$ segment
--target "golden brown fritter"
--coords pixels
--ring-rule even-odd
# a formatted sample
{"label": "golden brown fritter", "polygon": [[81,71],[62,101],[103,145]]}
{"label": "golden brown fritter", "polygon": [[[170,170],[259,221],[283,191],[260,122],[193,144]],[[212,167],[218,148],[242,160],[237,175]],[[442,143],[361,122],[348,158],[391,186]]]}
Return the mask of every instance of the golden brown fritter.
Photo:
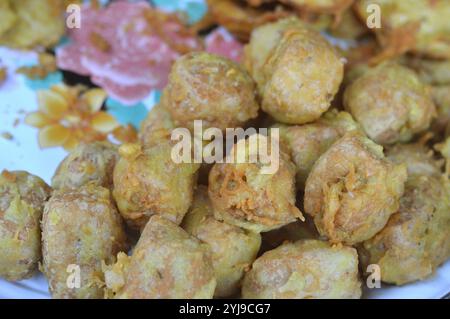
{"label": "golden brown fritter", "polygon": [[255,76],[262,101],[262,109],[281,123],[300,124],[311,122],[319,118],[330,106],[332,100],[338,90],[343,77],[344,64],[337,52],[319,33],[297,20],[289,20],[277,22],[272,28],[264,27],[269,33],[269,44],[263,45],[264,50],[259,54],[254,53],[262,41],[266,41],[265,32],[260,32],[256,30],[247,49],[246,65],[250,65],[250,70],[255,70],[262,64],[262,74]]}
{"label": "golden brown fritter", "polygon": [[350,40],[354,40],[358,39],[367,34],[369,30],[365,24],[361,22],[359,18],[355,14],[353,10],[349,9],[343,12],[340,21],[332,28],[330,30],[331,35],[338,38],[342,38]]}
{"label": "golden brown fritter", "polygon": [[406,65],[410,67],[416,71],[421,81],[424,83],[432,85],[450,85],[450,59],[444,60],[433,60],[429,59],[417,58],[406,57]]}
{"label": "golden brown fritter", "polygon": [[[113,263],[117,253],[127,249],[126,239],[121,218],[112,200],[108,189],[92,184],[88,184],[75,190],[68,189],[55,191],[45,206],[42,224],[43,271],[49,282],[49,288],[53,298],[74,298],[78,299],[101,298],[105,295],[103,291],[102,261]],[[77,272],[75,267],[79,267],[80,288],[68,285],[69,282],[75,285]],[[75,276],[71,282],[71,275]]]}
{"label": "golden brown fritter", "polygon": [[144,147],[148,147],[159,143],[162,141],[170,139],[172,131],[176,127],[173,121],[169,112],[161,104],[157,104],[150,110],[145,120],[141,124],[141,128],[139,134],[139,141]]}
{"label": "golden brown fritter", "polygon": [[410,144],[398,144],[391,147],[386,150],[386,157],[395,164],[400,164],[404,163],[407,167],[408,172],[408,176],[413,175],[425,175],[439,177],[442,173],[443,161],[435,159],[433,151],[425,145],[421,143],[414,143]]}
{"label": "golden brown fritter", "polygon": [[292,14],[284,8],[280,6],[276,6],[273,10],[266,10],[263,8],[256,8],[253,6],[247,6],[240,1],[232,0],[207,0],[209,16],[216,23],[224,27],[240,40],[244,42],[248,41],[250,35],[253,29],[261,25],[274,21]]}
{"label": "golden brown fritter", "polygon": [[291,28],[303,28],[304,26],[302,22],[296,17],[291,17],[289,18],[282,19],[272,23],[268,23],[254,29],[251,34],[250,42],[244,47],[244,65],[257,84],[260,94],[263,94],[262,90],[265,84],[263,69],[271,53],[280,41],[285,31]]}
{"label": "golden brown fritter", "polygon": [[433,58],[450,58],[450,25],[447,17],[450,16],[450,2],[446,0],[421,0],[409,1],[387,0],[358,0],[355,4],[356,11],[363,21],[367,20],[369,16],[373,16],[373,11],[367,10],[369,5],[377,4],[380,8],[381,22],[380,28],[373,28],[372,30],[377,37],[378,41],[385,50],[375,59],[378,61],[400,55],[408,51]]}
{"label": "golden brown fritter", "polygon": [[300,15],[307,13],[326,14],[330,14],[335,16],[335,24],[337,24],[341,21],[343,13],[350,7],[355,0],[279,0],[280,2],[291,6],[299,11]]}
{"label": "golden brown fritter", "polygon": [[176,126],[193,129],[193,120],[203,120],[203,128],[216,127],[223,130],[243,125],[249,120],[257,117],[259,107],[255,98],[255,84],[247,72],[236,63],[224,58],[204,52],[196,52],[184,56],[178,59],[173,66],[169,78],[169,82],[163,93],[161,104],[169,111]]}
{"label": "golden brown fritter", "polygon": [[74,149],[59,165],[52,180],[52,185],[54,189],[71,188],[75,189],[88,183],[94,183],[97,185],[112,189],[113,183],[113,172],[115,164],[119,157],[118,151],[116,146],[108,142],[92,142],[94,143],[81,144]]}
{"label": "golden brown fritter", "polygon": [[286,146],[296,167],[296,173],[297,187],[304,190],[304,185],[312,167],[317,159],[340,137],[349,131],[360,129],[359,125],[355,122],[349,113],[333,110],[324,114],[324,116],[317,121],[313,123],[302,125],[298,125],[288,126],[290,125],[277,124],[272,127],[279,128],[281,143]]}
{"label": "golden brown fritter", "polygon": [[137,144],[124,144],[119,148],[120,158],[114,170],[114,187],[113,194],[120,212],[129,225],[142,230],[151,215],[159,214],[179,225],[192,202],[193,192],[195,186],[199,164],[175,163],[171,156],[173,143],[166,141],[145,149]]}
{"label": "golden brown fritter", "polygon": [[[303,219],[301,212],[295,205],[295,166],[287,154],[280,150],[278,161],[278,168],[275,172],[266,174],[261,171],[263,165],[261,161],[253,161],[249,159],[258,152],[258,147],[247,139],[235,144],[227,158],[225,163],[218,163],[213,166],[209,176],[209,194],[214,210],[215,217],[228,223],[256,232],[267,231],[278,228],[294,221],[298,218]],[[267,140],[264,136],[258,135],[255,140]],[[237,162],[234,158],[245,158],[245,161]]]}
{"label": "golden brown fritter", "polygon": [[[38,46],[51,47],[57,43],[64,33],[65,29],[65,22],[64,17],[65,7],[63,1],[59,0],[42,0],[38,1],[32,0],[2,0],[2,2],[9,3],[10,11],[6,10],[7,14],[6,20],[2,21],[3,29],[0,25],[0,45],[22,49],[31,49]],[[4,11],[1,7],[1,18],[3,18]],[[10,18],[15,15],[15,19]]]}
{"label": "golden brown fritter", "polygon": [[436,107],[437,117],[431,125],[431,129],[436,132],[440,132],[445,130],[448,126],[450,122],[450,83],[449,85],[435,86],[431,87],[431,94]]}
{"label": "golden brown fritter", "polygon": [[437,117],[432,123],[431,128],[433,132],[440,133],[445,130],[446,126],[450,121],[450,59],[446,60],[435,60],[412,57],[405,57],[401,59],[402,62],[416,71],[421,81],[431,86],[431,95],[435,104],[437,112]]}
{"label": "golden brown fritter", "polygon": [[446,161],[445,170],[446,177],[450,179],[450,125],[449,127],[448,125],[446,135],[447,133],[447,138],[441,143],[435,145],[434,147],[442,156]]}
{"label": "golden brown fritter", "polygon": [[410,141],[415,134],[425,131],[429,126],[436,113],[435,107],[429,89],[421,83],[416,74],[411,70],[396,63],[386,62],[368,70],[360,76],[346,88],[344,96],[344,106],[361,125],[369,137],[379,144],[390,144]]}
{"label": "golden brown fritter", "polygon": [[316,161],[306,182],[304,201],[305,212],[312,216],[320,234],[325,236],[332,242],[342,242],[351,245],[371,238],[385,226],[390,216],[398,209],[399,201],[404,189],[404,183],[407,177],[406,165],[395,165],[385,159],[382,148],[357,131],[346,134],[336,142]]}
{"label": "golden brown fritter", "polygon": [[216,285],[212,263],[209,254],[209,247],[187,233],[175,224],[160,216],[153,216],[146,225],[131,257],[119,253],[118,262],[114,265],[104,267],[105,278],[109,296],[121,299],[185,299],[212,298]]}
{"label": "golden brown fritter", "polygon": [[292,299],[310,299],[361,298],[361,285],[358,272],[358,255],[354,248],[339,245],[333,246],[326,242],[315,240],[301,240],[295,243],[286,243],[275,249],[267,252],[260,257],[253,263],[252,268],[246,275],[244,279],[242,293],[243,298]]}
{"label": "golden brown fritter", "polygon": [[196,192],[192,206],[183,221],[182,227],[190,234],[209,245],[211,251],[211,255],[217,286],[214,295],[216,297],[229,297],[234,295],[239,291],[242,279],[246,268],[252,264],[256,257],[261,244],[261,235],[235,226],[216,220],[213,213],[213,208],[209,199],[206,186],[199,186]]}
{"label": "golden brown fritter", "polygon": [[17,16],[12,7],[10,3],[12,1],[8,0],[3,0],[5,1],[0,1],[0,39],[2,35],[2,34],[6,32],[8,30],[13,26],[17,19]]}
{"label": "golden brown fritter", "polygon": [[246,0],[246,1],[250,6],[257,7],[268,3],[272,3],[278,1],[276,0]]}
{"label": "golden brown fritter", "polygon": [[437,177],[422,175],[411,175],[405,186],[405,193],[400,202],[400,208],[389,220],[388,224],[374,237],[364,242],[361,251],[363,265],[376,264],[380,267],[381,280],[385,282],[400,285],[415,281],[424,279],[432,275],[437,267],[450,257],[450,188]]}
{"label": "golden brown fritter", "polygon": [[11,172],[4,170],[0,175],[0,276],[11,281],[21,280],[32,276],[37,269],[38,263],[41,258],[41,244],[40,223],[43,211],[44,203],[50,195],[51,190],[49,186],[40,178],[23,171],[15,171]]}

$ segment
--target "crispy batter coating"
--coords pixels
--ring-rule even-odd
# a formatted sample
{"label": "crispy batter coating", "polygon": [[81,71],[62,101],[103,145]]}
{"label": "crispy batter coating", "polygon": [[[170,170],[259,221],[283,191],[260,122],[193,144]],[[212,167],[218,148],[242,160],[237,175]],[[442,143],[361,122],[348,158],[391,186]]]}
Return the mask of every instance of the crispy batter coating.
{"label": "crispy batter coating", "polygon": [[247,3],[251,6],[256,7],[260,6],[264,4],[276,2],[278,0],[246,0]]}
{"label": "crispy batter coating", "polygon": [[17,19],[17,15],[16,14],[13,10],[12,8],[9,0],[5,0],[7,1],[0,1],[0,37],[8,30],[13,26]]}
{"label": "crispy batter coating", "polygon": [[326,236],[332,242],[342,242],[351,245],[361,242],[370,238],[383,228],[392,214],[397,211],[407,176],[407,171],[404,164],[398,165],[393,164],[385,159],[382,148],[357,131],[347,133],[347,134],[336,142],[316,161],[306,182],[304,201],[305,212],[313,217],[320,234]]}
{"label": "crispy batter coating", "polygon": [[432,124],[431,127],[433,131],[437,131],[439,132],[444,130],[449,125],[450,121],[450,84],[446,85],[438,86],[433,86],[431,89],[431,94],[436,107],[437,113],[437,117]]}
{"label": "crispy batter coating", "polygon": [[450,178],[450,125],[449,127],[448,125],[446,135],[447,133],[447,138],[441,143],[435,145],[434,147],[442,156],[445,160],[446,162],[445,169],[445,173],[447,178]]}
{"label": "crispy batter coating", "polygon": [[214,217],[212,205],[208,197],[207,187],[200,185],[196,192],[193,203],[182,224],[183,228],[190,234],[209,245],[211,252],[212,264],[213,264],[217,286],[214,295],[216,297],[228,297],[236,294],[239,290],[244,273],[248,266],[252,264],[256,257],[261,244],[261,235],[217,220]]}
{"label": "crispy batter coating", "polygon": [[426,278],[432,275],[437,267],[450,257],[450,188],[445,186],[444,182],[437,177],[422,175],[410,175],[405,187],[405,193],[400,202],[399,212],[393,214],[385,228],[374,237],[364,242],[361,250],[362,264],[378,264],[381,271],[381,281],[401,285]]}
{"label": "crispy batter coating", "polygon": [[167,110],[162,104],[157,104],[150,110],[145,120],[141,124],[141,129],[139,133],[139,141],[144,147],[148,147],[159,143],[162,141],[170,139],[171,133],[174,128],[176,128],[175,124],[174,124],[170,114]]}
{"label": "crispy batter coating", "polygon": [[331,14],[335,16],[335,24],[340,22],[342,18],[343,13],[350,7],[355,0],[279,0],[280,2],[291,6],[298,10],[302,14],[310,12],[320,14]]}
{"label": "crispy batter coating", "polygon": [[244,65],[257,84],[261,95],[262,93],[262,88],[264,87],[265,81],[263,72],[263,68],[267,61],[271,53],[280,41],[285,31],[291,28],[303,28],[303,23],[298,18],[294,17],[282,19],[272,23],[268,23],[254,29],[251,34],[250,42],[244,47]]}
{"label": "crispy batter coating", "polygon": [[358,39],[365,35],[369,32],[367,26],[358,19],[353,10],[349,9],[343,12],[340,20],[333,29],[331,28],[330,32],[334,37],[347,39],[351,40]]}
{"label": "crispy batter coating", "polygon": [[407,57],[405,63],[410,67],[414,69],[418,74],[421,81],[427,84],[434,85],[450,85],[450,59],[446,60],[435,60],[419,58],[413,58]]}
{"label": "crispy batter coating", "polygon": [[[112,263],[117,253],[127,249],[126,238],[121,218],[112,200],[108,189],[92,184],[88,184],[75,190],[68,189],[55,191],[45,206],[42,224],[43,271],[49,282],[49,288],[53,298],[74,298],[78,299],[97,298],[102,298],[104,294],[102,284],[103,279],[101,266],[103,261]],[[70,288],[70,274],[77,275],[69,267],[79,266],[80,288]],[[75,278],[72,283],[76,283]]]}
{"label": "crispy batter coating", "polygon": [[162,102],[165,108],[169,111],[176,126],[186,127],[192,129],[194,120],[203,120],[204,127],[216,127],[223,130],[227,128],[241,126],[249,120],[257,117],[259,106],[255,98],[255,84],[246,71],[237,64],[228,59],[204,52],[197,52],[188,54],[178,59],[173,66],[169,78],[169,82],[163,93]]}
{"label": "crispy batter coating", "polygon": [[355,122],[350,114],[346,112],[340,112],[333,110],[326,113],[316,122],[304,125],[298,125],[288,126],[290,125],[277,124],[273,127],[279,128],[280,132],[280,139],[282,144],[286,146],[296,167],[296,173],[297,187],[303,190],[307,178],[315,162],[338,138],[343,136],[346,132],[354,130],[360,129],[359,125]]}
{"label": "crispy batter coating", "polygon": [[[285,26],[276,26],[267,48],[277,41],[277,32],[282,32],[281,38],[269,54],[262,67],[262,81],[258,80],[259,92],[262,99],[262,109],[280,122],[292,124],[304,124],[318,119],[330,106],[332,100],[337,92],[342,81],[344,68],[343,61],[334,48],[317,32],[300,22],[286,22]],[[251,41],[266,41],[265,38],[258,40],[254,36]],[[256,63],[261,63],[263,57],[259,55]],[[252,52],[252,42],[248,51]],[[264,36],[264,32],[257,35]]]}
{"label": "crispy batter coating", "polygon": [[442,173],[442,161],[435,159],[433,151],[425,145],[421,143],[414,143],[410,144],[398,144],[391,147],[386,150],[386,157],[395,164],[400,164],[404,163],[407,167],[408,172],[408,176],[413,175],[425,175],[439,177]]}
{"label": "crispy batter coating", "polygon": [[144,149],[139,144],[124,144],[119,148],[120,158],[114,170],[114,187],[113,194],[121,214],[130,226],[142,229],[151,215],[160,214],[177,224],[181,223],[192,202],[199,164],[188,164],[182,163],[178,164],[173,161],[171,155],[173,143],[167,141]]}
{"label": "crispy batter coating", "polygon": [[266,23],[274,21],[292,14],[280,6],[277,7],[273,10],[265,10],[262,8],[255,8],[251,6],[246,6],[235,0],[207,0],[208,7],[208,11],[212,19],[218,24],[225,27],[230,32],[240,40],[244,42],[248,41],[250,35],[253,29]]}
{"label": "crispy batter coating", "polygon": [[104,267],[106,283],[110,296],[122,299],[185,299],[212,298],[216,285],[213,266],[210,257],[209,247],[187,233],[175,224],[160,216],[153,216],[146,225],[131,257],[121,253],[118,257],[118,264]]}
{"label": "crispy batter coating", "polygon": [[88,183],[95,183],[96,185],[105,187],[111,189],[113,182],[113,173],[114,167],[119,156],[116,146],[108,142],[95,142],[87,144],[81,144],[74,149],[59,165],[52,180],[52,186],[54,189],[71,188],[77,188]]}
{"label": "crispy batter coating", "polygon": [[44,203],[50,195],[51,188],[40,178],[23,171],[17,171],[11,172],[4,170],[0,176],[0,276],[11,281],[21,280],[32,276],[37,269],[38,263],[41,258],[41,248],[40,223],[43,211]]}
{"label": "crispy batter coating", "polygon": [[[301,212],[295,205],[295,166],[287,154],[280,150],[278,162],[278,170],[274,173],[265,174],[261,172],[262,164],[260,160],[252,162],[250,158],[258,151],[256,146],[247,139],[234,145],[225,163],[216,163],[211,170],[209,177],[209,194],[214,210],[215,217],[228,223],[256,232],[267,231],[278,228],[294,221],[298,218],[303,219]],[[245,156],[246,161],[240,162],[228,160],[237,158]],[[264,136],[258,135],[255,139],[264,140]]]}
{"label": "crispy batter coating", "polygon": [[9,10],[0,6],[1,20],[6,12],[6,20],[1,22],[0,31],[0,45],[22,49],[30,49],[39,46],[50,47],[57,43],[65,30],[65,22],[64,17],[65,7],[63,1],[59,0],[42,0],[38,1],[32,0],[2,0],[2,6],[7,6],[9,3]]}
{"label": "crispy batter coating", "polygon": [[396,63],[387,62],[370,69],[361,75],[346,88],[344,95],[344,106],[362,126],[369,137],[379,144],[390,144],[409,141],[416,134],[422,132],[428,128],[436,113],[435,107],[429,89],[423,85],[413,71]]}
{"label": "crispy batter coating", "polygon": [[355,9],[359,16],[365,21],[371,16],[373,16],[373,11],[367,9],[369,5],[374,4],[378,5],[380,9],[381,19],[381,28],[373,28],[372,30],[375,34],[384,51],[377,60],[388,58],[402,54],[408,51],[433,58],[450,58],[450,25],[448,22],[448,16],[450,16],[450,2],[446,0],[421,0],[409,1],[387,0],[358,0],[355,4]]}
{"label": "crispy batter coating", "polygon": [[315,240],[301,240],[295,243],[286,243],[275,249],[265,253],[254,262],[251,269],[246,275],[244,279],[242,293],[243,298],[294,299],[351,298],[361,298],[361,285],[358,272],[358,255],[354,248],[339,245],[333,246],[326,242]]}

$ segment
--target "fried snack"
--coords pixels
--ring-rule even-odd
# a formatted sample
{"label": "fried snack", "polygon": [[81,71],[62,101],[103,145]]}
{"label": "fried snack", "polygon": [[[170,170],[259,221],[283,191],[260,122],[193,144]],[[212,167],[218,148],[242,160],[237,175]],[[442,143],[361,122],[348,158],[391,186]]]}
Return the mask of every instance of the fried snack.
{"label": "fried snack", "polygon": [[14,281],[21,280],[32,276],[37,269],[38,263],[41,258],[41,247],[40,224],[44,203],[50,195],[51,188],[40,178],[23,171],[17,171],[11,172],[4,170],[0,176],[0,276],[7,280]]}
{"label": "fried snack", "polygon": [[279,6],[276,7],[272,10],[265,10],[262,8],[255,8],[251,6],[245,6],[235,0],[207,0],[208,7],[208,11],[213,21],[224,27],[241,41],[244,42],[248,41],[250,35],[253,29],[266,23],[272,22],[292,14],[292,13]]}
{"label": "fried snack", "polygon": [[332,14],[335,18],[335,24],[337,24],[341,21],[343,13],[350,7],[355,0],[278,0],[282,3],[289,5],[293,7],[299,11],[301,15],[305,13],[328,14]]}
{"label": "fried snack", "polygon": [[297,187],[303,190],[307,178],[315,162],[337,139],[343,136],[346,132],[359,129],[359,125],[355,122],[350,114],[346,112],[340,112],[333,110],[326,113],[316,122],[304,125],[297,125],[291,126],[280,124],[272,126],[279,129],[281,143],[286,146],[296,167],[296,173]]}
{"label": "fried snack", "polygon": [[196,192],[192,206],[183,221],[182,227],[190,234],[205,243],[208,244],[211,250],[211,256],[217,284],[214,297],[228,297],[236,294],[239,290],[241,282],[246,268],[254,262],[261,244],[261,235],[235,226],[219,221],[214,218],[212,205],[208,197],[207,187],[200,185]]}
{"label": "fried snack", "polygon": [[[21,49],[31,49],[38,46],[50,47],[56,44],[64,33],[65,29],[65,22],[64,17],[65,7],[63,1],[57,0],[42,0],[38,1],[32,0],[1,0],[9,4],[10,10],[14,13],[16,18],[13,24],[10,22],[5,24],[3,32],[0,32],[0,45]],[[3,16],[3,7],[0,11]],[[8,11],[11,18],[11,11]]]}
{"label": "fried snack", "polygon": [[179,225],[192,203],[193,195],[199,164],[175,163],[171,157],[172,143],[168,141],[144,149],[139,144],[124,144],[119,149],[120,158],[116,165],[113,176],[114,184],[113,194],[120,212],[129,225],[142,230],[151,215],[159,214]]}
{"label": "fried snack", "polygon": [[425,175],[437,177],[440,177],[443,164],[442,160],[436,160],[433,151],[425,145],[421,143],[413,143],[411,144],[398,144],[391,147],[386,150],[386,157],[395,164],[406,164],[408,172],[408,176],[415,175]]}
{"label": "fried snack", "polygon": [[407,176],[407,170],[405,164],[397,165],[393,164],[385,159],[382,147],[374,143],[357,130],[346,134],[336,142],[316,161],[306,182],[304,201],[305,212],[312,216],[320,234],[327,237],[333,243],[342,242],[352,245],[371,238],[385,226],[389,218],[399,208],[399,200],[404,190],[404,186]]}
{"label": "fried snack", "polygon": [[346,89],[344,95],[344,106],[354,117],[356,121],[360,123],[367,135],[378,144],[390,144],[410,141],[415,134],[425,131],[429,126],[436,114],[436,110],[429,89],[421,83],[414,71],[396,63],[386,62],[368,70],[349,85]]}
{"label": "fried snack", "polygon": [[394,57],[409,51],[420,55],[424,55],[433,58],[450,58],[450,25],[447,17],[450,16],[450,2],[446,0],[417,0],[412,3],[409,1],[387,0],[358,0],[355,4],[355,10],[364,22],[374,14],[373,10],[367,10],[369,5],[374,4],[378,5],[380,9],[381,19],[381,24],[380,28],[372,28],[380,44],[384,49],[382,53],[373,60],[375,62]]}
{"label": "fried snack", "polygon": [[440,133],[445,130],[446,126],[450,121],[450,60],[437,60],[425,59],[418,57],[412,57],[406,56],[401,59],[401,62],[416,71],[421,81],[431,86],[431,94],[437,110],[437,117],[433,122],[431,126],[432,131],[436,133]]}
{"label": "fried snack", "polygon": [[363,265],[376,264],[380,266],[381,280],[385,282],[400,285],[427,278],[432,275],[437,267],[450,257],[450,199],[449,192],[439,178],[425,175],[410,175],[405,187],[405,193],[400,202],[399,211],[392,216],[384,229],[369,240],[364,242],[361,251]]}
{"label": "fried snack", "polygon": [[421,81],[427,84],[434,85],[450,85],[450,60],[434,60],[418,58],[411,58],[407,57],[405,62],[407,66],[408,66],[416,71]]}
{"label": "fried snack", "polygon": [[450,84],[446,85],[436,86],[431,87],[431,94],[436,107],[437,113],[437,117],[432,124],[432,130],[440,132],[444,130],[449,125],[450,121]]}
{"label": "fried snack", "polygon": [[80,144],[71,152],[66,157],[59,165],[52,179],[52,185],[54,189],[71,188],[75,189],[88,183],[94,183],[97,185],[112,189],[113,183],[113,173],[114,167],[119,157],[118,151],[116,146],[108,142],[94,142],[87,144]]}
{"label": "fried snack", "polygon": [[[226,158],[224,163],[216,163],[211,170],[209,177],[209,194],[214,210],[215,218],[236,226],[258,233],[278,228],[293,222],[297,219],[303,219],[303,215],[295,205],[295,166],[287,154],[280,150],[277,164],[279,169],[275,172],[265,173],[261,172],[263,164],[260,157],[257,162],[249,160],[258,153],[258,146],[248,140],[255,138],[260,144],[268,139],[261,135],[256,135],[246,140],[242,140],[233,146],[230,153]],[[237,158],[246,159],[238,163]]]}
{"label": "fried snack", "polygon": [[16,14],[13,10],[10,3],[12,1],[8,0],[5,0],[7,1],[0,1],[0,37],[1,39],[2,34],[13,27],[17,19],[17,15]]}
{"label": "fried snack", "polygon": [[252,31],[250,41],[244,48],[244,65],[257,84],[260,94],[263,94],[262,89],[265,85],[265,81],[263,72],[263,68],[267,61],[271,53],[280,41],[285,31],[291,28],[302,28],[304,27],[303,23],[297,17],[291,17],[289,18],[281,19],[275,22],[262,25]]}
{"label": "fried snack", "polygon": [[350,9],[343,11],[340,21],[338,21],[334,27],[330,29],[330,32],[334,37],[352,40],[358,39],[367,34],[369,31],[366,25],[361,22],[355,14],[353,10]]}
{"label": "fried snack", "polygon": [[305,218],[305,222],[299,221],[294,222],[280,228],[267,232],[261,234],[262,238],[262,242],[261,247],[260,254],[262,253],[276,248],[284,243],[291,242],[295,242],[300,240],[309,239],[320,239],[320,236],[314,224],[313,220],[310,216],[306,215]]}
{"label": "fried snack", "polygon": [[[299,22],[287,22],[285,28],[281,27],[282,37],[276,45],[270,52],[262,67],[262,80],[258,84],[262,102],[262,109],[277,120],[283,123],[296,124],[303,124],[316,120],[329,108],[343,78],[343,61],[331,45],[317,32]],[[265,41],[265,38],[256,41]],[[257,37],[251,37],[253,41]],[[251,51],[252,43],[249,45]]]}
{"label": "fried snack", "polygon": [[120,299],[200,299],[212,298],[216,285],[216,281],[214,277],[214,271],[209,254],[209,247],[187,233],[171,221],[159,216],[153,216],[146,225],[131,257],[129,257],[122,253],[118,255],[118,262],[114,265],[104,267],[108,296]]}
{"label": "fried snack", "polygon": [[272,3],[278,1],[276,0],[246,0],[246,1],[250,6],[257,7],[268,3]]}
{"label": "fried snack", "polygon": [[165,109],[163,105],[157,104],[150,110],[145,120],[141,124],[141,129],[139,133],[139,140],[141,144],[145,147],[149,147],[156,144],[160,143],[162,141],[170,139],[172,130],[176,127],[172,120],[170,113]]}
{"label": "fried snack", "polygon": [[[154,145],[171,139],[171,133],[176,127],[172,120],[170,113],[164,108],[162,104],[158,104],[151,109],[146,118],[142,123],[139,135],[139,139],[144,148],[153,146]],[[205,163],[201,163],[198,173],[198,183],[207,185],[209,172],[212,167],[212,164]],[[208,141],[204,141],[204,145],[207,144]]]}
{"label": "fried snack", "polygon": [[[445,173],[446,177],[450,179],[450,126],[448,126],[447,129],[447,138],[441,143],[435,145],[434,147],[442,156],[445,160],[446,161],[445,166]],[[448,188],[450,184],[447,184]]]}
{"label": "fried snack", "polygon": [[[127,249],[126,240],[121,218],[112,200],[108,189],[92,184],[87,184],[75,190],[68,189],[55,191],[45,206],[42,225],[43,265],[42,270],[49,282],[49,288],[53,298],[76,299],[102,298],[104,294],[102,285],[103,279],[101,269],[102,261],[113,263],[117,253]],[[76,267],[79,267],[80,288],[73,288],[69,283],[76,284],[76,278],[72,282],[70,276],[77,275]]]}
{"label": "fried snack", "polygon": [[318,299],[351,298],[356,299],[361,297],[361,285],[358,272],[358,257],[356,249],[339,245],[333,246],[326,242],[315,240],[301,240],[295,243],[286,243],[275,249],[267,252],[260,257],[253,263],[252,268],[246,275],[243,282],[242,294],[243,298],[292,299]]}
{"label": "fried snack", "polygon": [[241,126],[249,120],[257,117],[259,107],[255,99],[255,84],[249,75],[237,64],[228,59],[204,52],[196,52],[184,56],[176,61],[169,76],[169,82],[163,93],[162,103],[171,115],[175,125],[193,129],[194,120],[203,120],[203,128],[214,127],[224,130],[228,128]]}

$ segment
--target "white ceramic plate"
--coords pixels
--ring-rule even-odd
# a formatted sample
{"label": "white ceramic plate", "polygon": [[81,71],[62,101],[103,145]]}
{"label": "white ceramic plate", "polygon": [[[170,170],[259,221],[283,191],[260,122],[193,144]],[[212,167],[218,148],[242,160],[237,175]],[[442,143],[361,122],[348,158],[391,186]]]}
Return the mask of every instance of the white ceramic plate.
{"label": "white ceramic plate", "polygon": [[[450,292],[450,261],[447,261],[444,265],[439,268],[434,277],[428,279],[423,281],[407,285],[400,287],[384,285],[378,289],[365,289],[363,297],[371,299],[437,299],[442,298]],[[0,279],[0,298],[33,299],[47,299],[51,298],[48,292],[47,280],[40,274],[30,279],[12,283]]]}

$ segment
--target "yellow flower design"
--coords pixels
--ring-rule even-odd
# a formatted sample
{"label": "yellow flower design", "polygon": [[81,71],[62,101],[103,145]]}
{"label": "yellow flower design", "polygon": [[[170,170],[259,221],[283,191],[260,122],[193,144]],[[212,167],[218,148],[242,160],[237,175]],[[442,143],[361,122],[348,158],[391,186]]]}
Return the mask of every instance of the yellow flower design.
{"label": "yellow flower design", "polygon": [[62,84],[51,87],[50,90],[38,91],[37,95],[39,111],[28,114],[25,120],[26,123],[39,129],[38,141],[41,148],[60,146],[67,150],[71,150],[81,142],[87,142],[98,141],[107,139],[108,135],[118,128],[119,124],[113,116],[101,110],[102,105],[106,98],[106,93],[101,89],[93,89],[87,90],[81,86],[70,87]]}

